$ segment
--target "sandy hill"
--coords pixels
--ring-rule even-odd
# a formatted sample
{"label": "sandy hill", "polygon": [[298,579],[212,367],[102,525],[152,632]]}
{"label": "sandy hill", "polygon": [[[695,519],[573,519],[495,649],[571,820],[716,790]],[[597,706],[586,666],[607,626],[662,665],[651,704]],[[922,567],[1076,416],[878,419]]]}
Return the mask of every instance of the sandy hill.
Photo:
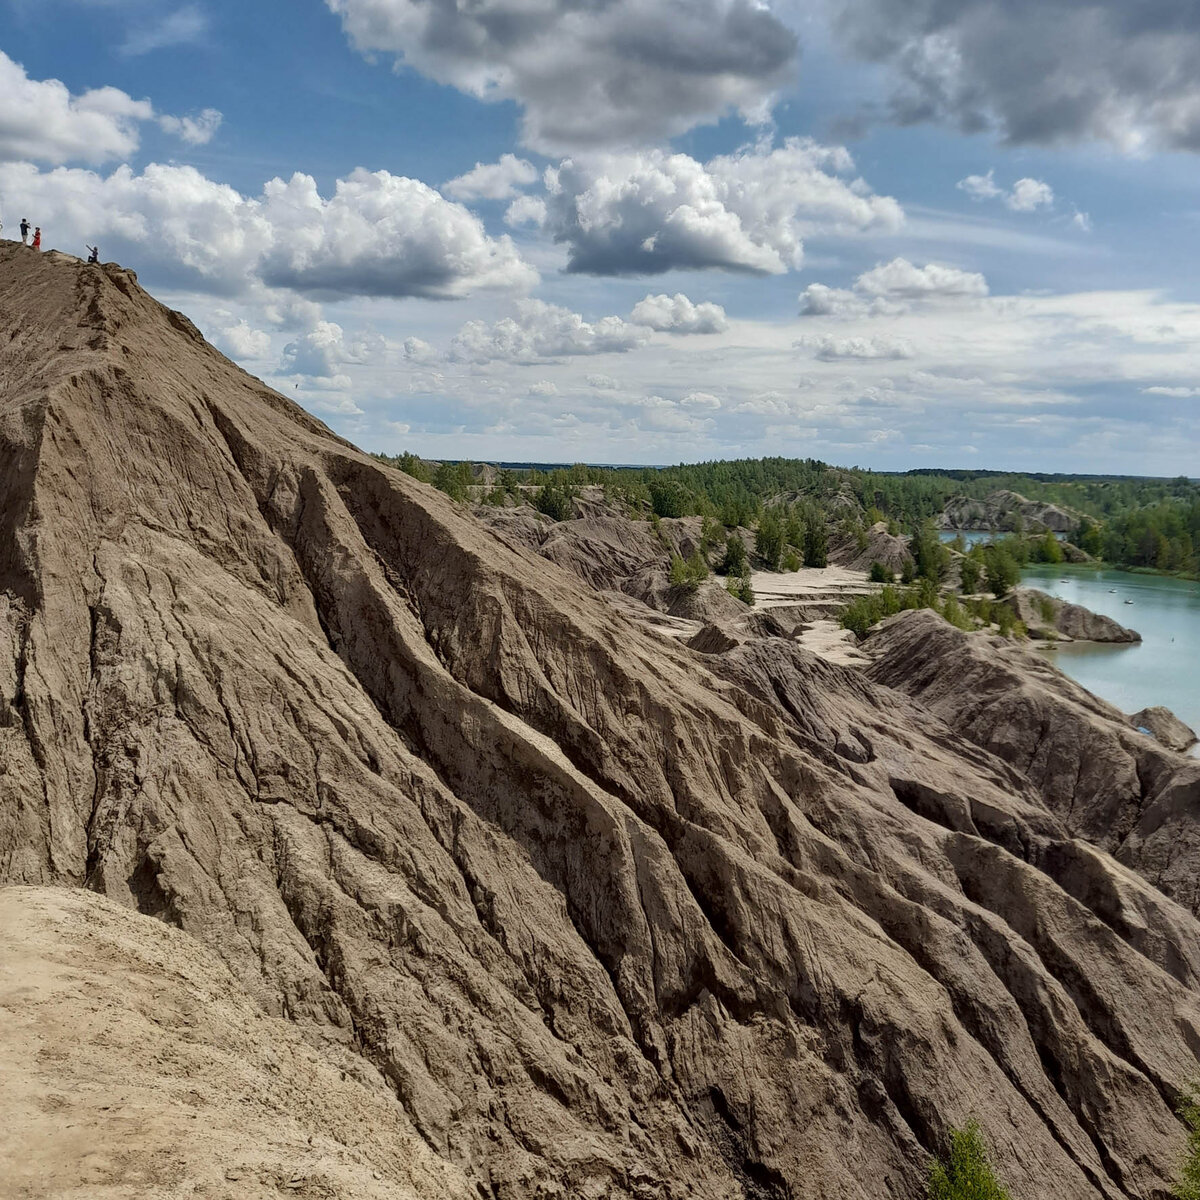
{"label": "sandy hill", "polygon": [[183,1194],[264,1199],[284,1195],[371,1200],[446,1200],[467,1193],[465,1177],[430,1152],[382,1090],[364,1088],[306,1043],[291,1023],[262,1013],[212,953],[178,930],[81,889],[0,888],[0,1124],[0,1195],[105,1200]]}
{"label": "sandy hill", "polygon": [[[249,1008],[284,1021],[322,1057],[318,1063],[286,1039],[288,1080],[346,1074],[320,1146],[357,1152],[374,1106],[386,1111],[388,1145],[409,1164],[381,1178],[400,1197],[419,1184],[470,1198],[915,1198],[950,1126],[977,1116],[1015,1197],[1161,1199],[1184,1142],[1173,1105],[1200,1065],[1200,928],[1191,915],[1103,853],[1071,837],[1029,781],[906,698],[774,637],[706,656],[635,625],[568,571],[498,537],[440,494],[368,458],[208,347],[191,325],[144,294],[130,273],[7,245],[0,249],[0,881],[38,888],[7,895],[3,912],[39,904],[41,915],[16,928],[33,972],[77,949],[96,988],[123,991],[126,952],[89,957],[76,918],[125,936],[112,904],[174,926],[161,952],[220,961],[228,1030],[209,1021],[193,1046],[200,1095],[259,1095],[251,1050],[241,1079],[219,1076],[202,1046],[239,1047]],[[265,1130],[259,1106],[213,1130],[212,1156],[282,1170],[300,1134],[325,1120],[281,1090],[269,1100],[283,1125]],[[126,1078],[130,1056],[177,1053],[142,1021],[74,1066],[122,1106],[147,1071]],[[191,1197],[214,1173],[203,1146],[184,1138],[147,1194]],[[46,996],[8,988],[0,1036],[5,1062],[28,1062],[13,1043]],[[10,1124],[31,1156],[54,1135],[35,1079]],[[131,1012],[158,995],[177,1038],[180,977],[128,984]],[[79,998],[58,991],[64,1020],[43,1023],[39,1053],[65,1055]],[[32,1181],[21,1195],[70,1195],[88,1180]],[[40,891],[51,884],[102,893],[66,908]],[[115,1157],[111,1187],[140,1186]],[[354,1194],[352,1176],[332,1177],[332,1194]]]}

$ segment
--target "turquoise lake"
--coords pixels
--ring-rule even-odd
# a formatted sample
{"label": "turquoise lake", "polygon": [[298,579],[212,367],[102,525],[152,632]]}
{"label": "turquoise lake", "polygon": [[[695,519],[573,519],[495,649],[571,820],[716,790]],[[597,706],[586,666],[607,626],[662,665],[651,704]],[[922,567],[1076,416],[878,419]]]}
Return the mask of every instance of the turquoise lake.
{"label": "turquoise lake", "polygon": [[1200,583],[1112,570],[1089,570],[1060,565],[1036,565],[1022,571],[1022,583],[1107,615],[1142,634],[1141,644],[1118,646],[1076,643],[1045,651],[1059,668],[1089,690],[1130,714],[1150,705],[1164,705],[1195,730],[1200,731]]}
{"label": "turquoise lake", "polygon": [[[948,544],[953,542],[961,535],[967,547],[971,548],[977,545],[986,545],[995,540],[1012,535],[987,531],[968,531],[940,530],[939,537],[942,542]],[[1064,540],[1065,534],[1055,534],[1057,540]]]}

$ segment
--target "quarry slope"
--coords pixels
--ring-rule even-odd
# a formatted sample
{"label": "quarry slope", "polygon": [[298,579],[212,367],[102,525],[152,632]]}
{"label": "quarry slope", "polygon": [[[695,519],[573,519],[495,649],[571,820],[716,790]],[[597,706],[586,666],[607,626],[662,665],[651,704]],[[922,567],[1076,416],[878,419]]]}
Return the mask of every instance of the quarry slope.
{"label": "quarry slope", "polygon": [[[385,1105],[394,1146],[423,1143],[435,1184],[463,1197],[735,1197],[861,1200],[922,1195],[927,1162],[953,1125],[978,1117],[1015,1197],[1163,1199],[1185,1138],[1173,1110],[1181,1088],[1200,1071],[1200,928],[1191,915],[1113,859],[1070,835],[1023,774],[959,736],[913,701],[776,637],[706,656],[632,623],[569,572],[495,535],[439,493],[367,457],[209,347],[190,323],[145,295],[130,272],[5,244],[0,250],[0,882],[84,888],[178,928],[218,958],[261,1013],[285,1020],[373,1105]],[[253,1125],[239,1154],[264,1152]]]}
{"label": "quarry slope", "polygon": [[[1073,682],[1042,656],[1006,640],[965,634],[926,612],[912,612],[886,622],[867,644],[874,657],[869,677],[909,695],[981,747],[1010,763],[1037,787],[1047,806],[1062,818],[1069,830],[1108,850],[1194,913],[1200,913],[1200,760],[1182,755],[1135,728],[1135,721]],[[1190,732],[1167,712],[1168,730],[1186,742]]]}

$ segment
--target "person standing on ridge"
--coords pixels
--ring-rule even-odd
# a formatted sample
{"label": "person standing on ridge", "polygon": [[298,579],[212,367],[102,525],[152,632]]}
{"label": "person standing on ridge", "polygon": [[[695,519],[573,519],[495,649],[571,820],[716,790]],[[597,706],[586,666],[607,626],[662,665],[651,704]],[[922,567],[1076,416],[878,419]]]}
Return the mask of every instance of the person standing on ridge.
{"label": "person standing on ridge", "polygon": [[90,251],[87,261],[90,264],[98,264],[99,258],[99,253],[98,246],[87,245],[87,249]]}
{"label": "person standing on ridge", "polygon": [[36,227],[34,231],[32,246],[35,250],[41,250],[41,232],[40,227]]}
{"label": "person standing on ridge", "polygon": [[27,218],[23,218],[20,224],[21,239],[23,244],[28,244],[30,226]]}

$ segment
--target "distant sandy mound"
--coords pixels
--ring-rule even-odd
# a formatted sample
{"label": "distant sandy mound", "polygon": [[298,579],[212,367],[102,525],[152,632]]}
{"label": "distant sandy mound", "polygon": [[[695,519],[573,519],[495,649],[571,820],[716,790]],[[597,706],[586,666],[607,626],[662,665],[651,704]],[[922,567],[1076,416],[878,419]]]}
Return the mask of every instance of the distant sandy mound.
{"label": "distant sandy mound", "polygon": [[830,561],[854,570],[867,571],[876,561],[897,575],[912,561],[906,537],[889,534],[886,522],[880,521],[871,526],[867,533],[866,546],[862,545],[854,535],[835,540],[830,546],[829,555]]}
{"label": "distant sandy mound", "polygon": [[[527,505],[516,508],[475,507],[475,515],[503,542],[512,548],[529,550],[567,570],[598,591],[624,593],[661,612],[687,619],[706,619],[743,611],[739,603],[727,595],[726,600],[689,598],[670,586],[668,575],[673,553],[685,559],[700,549],[700,517],[665,519],[654,523],[632,519],[605,505],[600,494],[575,503],[582,514],[556,523]],[[701,589],[707,598],[711,585],[704,584]]]}
{"label": "distant sandy mound", "polygon": [[1139,633],[1123,626],[1111,618],[1052,596],[1038,589],[1024,587],[1013,590],[1004,601],[1024,624],[1032,637],[1078,641],[1082,640],[1109,643],[1136,643],[1142,640]]}
{"label": "distant sandy mound", "polygon": [[941,527],[949,529],[989,531],[987,530],[1039,532],[1048,530],[1060,533],[1070,532],[1080,524],[1080,514],[1047,502],[1033,501],[1011,490],[1001,489],[989,494],[986,498],[978,499],[959,495],[948,501],[940,520]]}
{"label": "distant sandy mound", "polygon": [[209,951],[187,935],[87,891],[14,887],[0,889],[0,1187],[4,1197],[104,1200],[209,1196],[246,1198],[319,1197],[343,1200],[430,1200],[468,1195],[463,1175],[433,1157],[397,1104],[375,1087],[365,1088],[305,1043],[293,1024],[263,1015]]}

